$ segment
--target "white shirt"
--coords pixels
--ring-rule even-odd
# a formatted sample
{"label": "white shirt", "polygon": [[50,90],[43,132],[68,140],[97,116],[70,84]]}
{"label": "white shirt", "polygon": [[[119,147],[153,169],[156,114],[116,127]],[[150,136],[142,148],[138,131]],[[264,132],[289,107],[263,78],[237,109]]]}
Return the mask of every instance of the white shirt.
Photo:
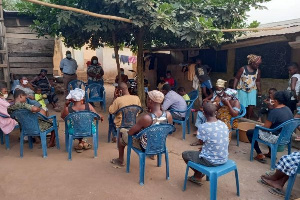
{"label": "white shirt", "polygon": [[[296,86],[295,87],[296,95],[298,96],[300,88],[300,74],[295,74],[289,79],[288,86],[287,90],[291,91],[291,82],[292,78],[297,78]],[[291,100],[296,100],[293,95],[291,98]]]}

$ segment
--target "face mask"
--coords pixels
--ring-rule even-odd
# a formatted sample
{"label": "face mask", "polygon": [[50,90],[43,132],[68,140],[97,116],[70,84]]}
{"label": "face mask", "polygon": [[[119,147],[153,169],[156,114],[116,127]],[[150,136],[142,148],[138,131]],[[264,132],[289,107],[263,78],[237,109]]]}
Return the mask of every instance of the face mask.
{"label": "face mask", "polygon": [[98,64],[98,61],[97,60],[93,60],[93,64]]}
{"label": "face mask", "polygon": [[220,90],[216,90],[216,94],[219,96],[223,96],[223,90],[218,91]]}
{"label": "face mask", "polygon": [[29,84],[28,83],[28,80],[24,80],[21,82],[25,85]]}
{"label": "face mask", "polygon": [[274,100],[270,99],[269,102],[271,105],[274,105]]}
{"label": "face mask", "polygon": [[124,72],[122,71],[119,73],[122,75],[124,75]]}
{"label": "face mask", "polygon": [[69,58],[71,58],[71,54],[67,54],[67,56],[66,54],[67,58],[71,59]]}
{"label": "face mask", "polygon": [[8,94],[4,94],[3,96],[5,100],[6,99],[8,98]]}
{"label": "face mask", "polygon": [[167,78],[171,78],[170,74],[169,76],[168,74]]}

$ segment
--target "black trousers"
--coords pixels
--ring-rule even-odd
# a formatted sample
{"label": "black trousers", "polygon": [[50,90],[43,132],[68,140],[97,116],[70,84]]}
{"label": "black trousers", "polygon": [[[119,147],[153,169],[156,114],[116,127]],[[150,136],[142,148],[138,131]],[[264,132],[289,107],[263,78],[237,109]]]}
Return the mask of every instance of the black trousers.
{"label": "black trousers", "polygon": [[[248,138],[248,139],[250,142],[251,143],[252,143],[252,139],[254,134],[254,129],[249,129],[251,130],[248,130],[246,134]],[[257,154],[261,154],[262,152],[257,141],[255,141],[254,146],[254,148]],[[269,149],[270,152],[270,147],[268,147]]]}

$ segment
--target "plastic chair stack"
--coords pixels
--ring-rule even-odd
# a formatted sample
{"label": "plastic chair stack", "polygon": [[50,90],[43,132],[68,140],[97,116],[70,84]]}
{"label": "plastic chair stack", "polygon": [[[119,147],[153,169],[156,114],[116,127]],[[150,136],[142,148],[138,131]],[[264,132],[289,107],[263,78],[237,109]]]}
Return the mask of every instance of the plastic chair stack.
{"label": "plastic chair stack", "polygon": [[[143,110],[140,106],[134,105],[129,105],[131,106],[126,106],[121,108],[112,115],[116,115],[114,116],[118,115],[121,111],[122,117],[121,125],[118,129],[117,127],[117,138],[119,137],[120,129],[122,128],[129,129],[134,125],[136,124],[136,119],[137,115],[143,112]],[[108,136],[108,142],[110,142],[110,138],[112,133],[112,131],[109,131]],[[111,130],[110,127],[109,130]]]}
{"label": "plastic chair stack", "polygon": [[236,131],[237,141],[237,146],[239,146],[239,129],[233,128],[233,123],[235,119],[238,119],[244,117],[246,114],[246,109],[241,103],[240,106],[240,114],[238,116],[234,117],[231,118],[230,123],[231,127],[232,127],[231,131],[235,130]]}
{"label": "plastic chair stack", "polygon": [[173,119],[173,124],[175,124],[176,123],[181,125],[182,127],[182,136],[183,140],[185,140],[186,128],[187,126],[188,130],[188,134],[190,134],[190,126],[189,119],[192,107],[193,107],[194,103],[193,101],[188,105],[187,106],[187,110],[182,111],[176,110],[170,110],[171,113],[185,113],[185,118],[181,120]]}
{"label": "plastic chair stack", "polygon": [[[51,132],[55,130],[56,143],[57,149],[60,149],[59,139],[58,134],[58,130],[56,116],[44,117],[46,116],[39,114],[41,113],[34,113],[26,109],[15,110],[11,115],[11,117],[17,120],[21,129],[20,142],[20,157],[23,157],[23,153],[24,137],[28,135],[29,147],[31,149],[33,148],[33,144],[32,137],[39,136],[41,139],[42,146],[43,152],[43,157],[46,158],[47,156],[47,152],[46,135]],[[39,117],[47,121],[51,119],[53,124],[51,128],[43,132],[41,131],[38,122]]]}
{"label": "plastic chair stack", "polygon": [[68,92],[70,92],[70,90],[75,90],[73,89],[78,88],[84,90],[85,90],[85,85],[87,84],[80,80],[72,80],[74,81],[70,81],[68,85]]}
{"label": "plastic chair stack", "polygon": [[105,112],[106,108],[106,94],[105,89],[102,85],[94,83],[89,85],[85,88],[85,98],[86,102],[91,103],[97,102],[102,103],[102,108]]}
{"label": "plastic chair stack", "polygon": [[[255,141],[262,143],[270,147],[271,149],[271,170],[275,169],[276,156],[278,147],[280,145],[288,145],[288,154],[292,153],[291,152],[291,143],[293,131],[300,125],[300,119],[292,119],[283,123],[277,127],[273,129],[269,129],[264,127],[258,126],[255,127],[254,134],[252,139],[250,157],[250,161],[253,161],[253,155],[254,145]],[[270,132],[275,132],[281,130],[277,141],[275,144],[269,143],[259,138],[259,130]]]}
{"label": "plastic chair stack", "polygon": [[237,192],[237,196],[240,196],[239,187],[239,181],[237,167],[235,162],[231,160],[229,160],[223,165],[222,165],[215,167],[208,167],[189,161],[187,165],[184,183],[183,190],[184,191],[186,190],[186,186],[187,182],[189,168],[192,168],[206,175],[206,180],[208,181],[209,179],[210,183],[210,200],[216,200],[217,198],[217,187],[218,177],[219,177],[228,173],[232,171],[235,171],[236,185]]}
{"label": "plastic chair stack", "polygon": [[[175,131],[175,127],[173,125],[169,124],[161,124],[157,125],[153,125],[143,130],[136,135],[132,136],[128,135],[127,159],[127,166],[126,170],[128,174],[130,170],[130,166],[131,150],[132,150],[137,153],[139,157],[140,175],[140,185],[144,185],[145,165],[145,160],[146,156],[157,155],[158,155],[157,162],[157,166],[160,167],[161,165],[161,155],[165,153],[166,171],[166,178],[168,181],[169,177],[169,164],[168,151],[166,145],[166,139],[168,135],[169,134]],[[142,137],[145,133],[147,137],[147,146],[145,150],[145,151],[135,148],[132,145],[132,139],[133,137],[137,139]]]}
{"label": "plastic chair stack", "polygon": [[[72,113],[71,113],[65,117],[65,136],[66,150],[68,153],[68,159],[71,160],[72,158],[72,152],[73,140],[82,138],[91,137],[93,138],[94,153],[94,157],[97,157],[98,143],[98,124],[100,117],[98,114],[88,111],[80,111]],[[72,130],[69,128],[71,123],[72,125]]]}

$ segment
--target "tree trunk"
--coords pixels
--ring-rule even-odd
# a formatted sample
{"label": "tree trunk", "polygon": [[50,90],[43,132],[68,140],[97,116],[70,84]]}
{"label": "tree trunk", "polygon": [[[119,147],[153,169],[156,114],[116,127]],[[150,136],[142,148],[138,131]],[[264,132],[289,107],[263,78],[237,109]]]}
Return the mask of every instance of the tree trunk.
{"label": "tree trunk", "polygon": [[144,30],[142,29],[141,28],[137,35],[136,40],[138,46],[137,59],[137,85],[138,95],[140,99],[143,108],[144,106],[145,108],[145,97],[144,84],[144,80],[143,63],[143,54],[144,40],[143,42],[144,34]]}
{"label": "tree trunk", "polygon": [[122,83],[121,82],[121,76],[120,69],[120,65],[119,52],[118,54],[119,47],[116,41],[116,36],[114,32],[112,32],[112,37],[114,49],[115,57],[117,66],[118,78],[118,84]]}

